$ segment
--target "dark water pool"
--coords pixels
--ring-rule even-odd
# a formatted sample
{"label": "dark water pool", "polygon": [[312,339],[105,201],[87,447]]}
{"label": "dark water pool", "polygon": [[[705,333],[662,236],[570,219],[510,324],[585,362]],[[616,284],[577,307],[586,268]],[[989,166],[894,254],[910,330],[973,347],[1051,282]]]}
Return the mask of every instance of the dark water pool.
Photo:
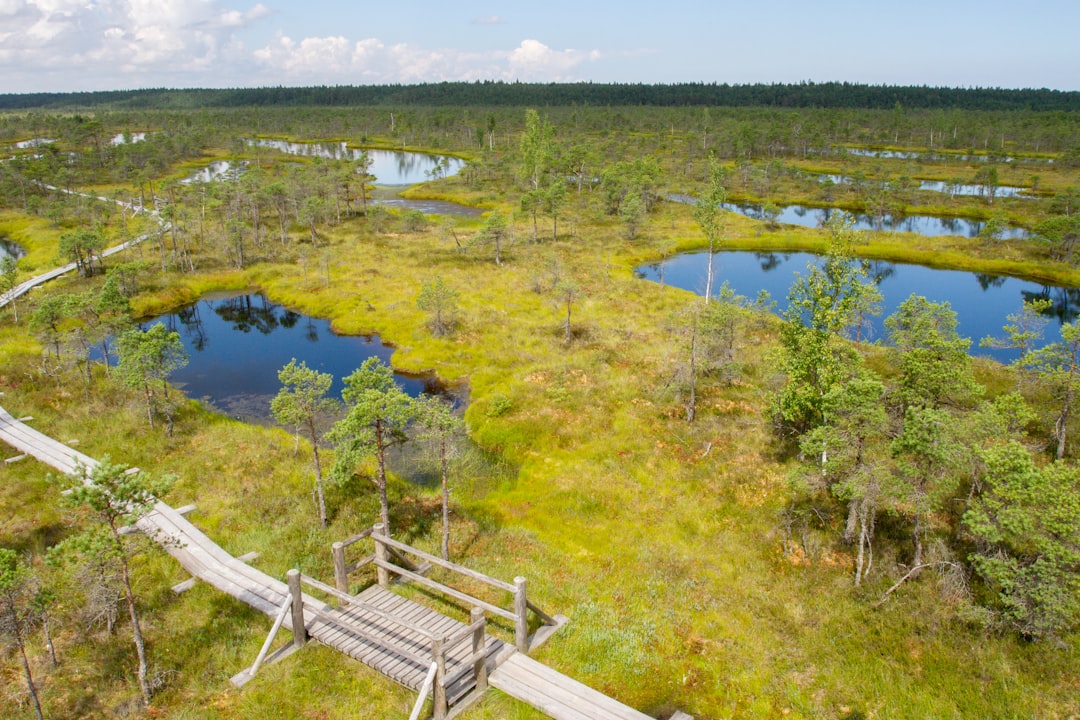
{"label": "dark water pool", "polygon": [[[968,237],[978,237],[987,224],[982,221],[940,216],[920,215],[890,215],[876,216],[867,214],[851,213],[832,208],[816,208],[799,205],[778,206],[779,212],[774,222],[812,228],[824,227],[831,216],[843,212],[852,219],[854,229],[859,230],[907,232],[931,237],[949,235]],[[759,220],[766,220],[763,205],[749,203],[725,203],[722,208]],[[1006,226],[998,230],[997,239],[1023,239],[1031,236],[1030,232],[1020,227]],[[683,194],[670,194],[667,200],[684,204],[696,204],[696,198]]]}
{"label": "dark water pool", "polygon": [[[882,313],[862,336],[872,341],[884,339],[883,320],[913,293],[936,302],[948,301],[957,314],[960,334],[972,339],[972,354],[990,356],[1002,362],[1009,362],[1017,357],[1016,351],[981,349],[978,341],[987,336],[1001,337],[1008,315],[1020,312],[1024,301],[1041,298],[1053,301],[1044,332],[1046,343],[1060,340],[1060,324],[1075,320],[1080,309],[1080,289],[1048,286],[1019,279],[876,261],[864,261],[868,275],[876,281],[883,296]],[[767,291],[781,311],[785,306],[789,289],[798,272],[806,276],[808,263],[821,261],[820,257],[806,253],[758,253],[741,251],[717,253],[714,258],[715,288],[727,281],[737,294],[754,299],[762,289]],[[662,270],[664,283],[702,294],[704,293],[708,253],[688,253],[673,257],[662,263],[643,266],[637,269],[639,277],[659,282]]]}
{"label": "dark water pool", "polygon": [[[281,386],[276,373],[293,358],[306,363],[308,367],[332,374],[335,379],[330,395],[340,399],[343,387],[342,378],[352,373],[369,357],[376,356],[388,364],[394,349],[383,344],[377,336],[343,336],[333,332],[328,321],[306,316],[271,302],[259,293],[226,297],[207,297],[192,305],[148,321],[145,325],[161,322],[179,333],[189,357],[188,365],[171,376],[170,380],[192,397],[221,412],[252,422],[271,423],[270,402]],[[445,394],[445,388],[433,377],[418,377],[396,374],[396,380],[409,395]]]}

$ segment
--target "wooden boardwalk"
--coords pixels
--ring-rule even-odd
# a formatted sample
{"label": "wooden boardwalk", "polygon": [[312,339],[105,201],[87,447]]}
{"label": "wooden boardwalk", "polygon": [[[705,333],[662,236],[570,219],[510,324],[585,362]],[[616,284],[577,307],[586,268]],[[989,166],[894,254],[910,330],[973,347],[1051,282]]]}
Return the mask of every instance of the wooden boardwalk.
{"label": "wooden boardwalk", "polygon": [[[321,642],[377,670],[405,687],[418,691],[423,684],[431,663],[431,637],[416,632],[417,626],[440,638],[461,635],[468,629],[465,624],[430,609],[374,584],[355,596],[361,605],[346,606],[318,618],[308,628],[309,633]],[[447,674],[451,680],[446,693],[451,706],[474,688],[472,669],[472,647],[467,643],[460,643],[450,649],[447,655]],[[489,668],[493,669],[501,654],[514,650],[498,639],[486,634],[484,652]],[[375,615],[373,609],[386,614]]]}
{"label": "wooden boardwalk", "polygon": [[[0,294],[0,309],[36,287],[56,278],[73,271],[77,268],[76,263],[70,263],[27,280],[19,284],[6,293]],[[141,207],[119,200],[61,188],[43,183],[39,185],[49,190],[98,200],[108,203],[114,202],[121,207],[124,211],[131,210],[134,215],[145,211]],[[146,233],[135,238],[104,250],[101,254],[102,258],[121,252],[142,242],[157,233]],[[152,210],[149,214],[158,222],[160,234],[166,232],[171,228],[171,224],[163,220],[157,210]]]}
{"label": "wooden boardwalk", "polygon": [[[78,265],[70,263],[27,280],[19,284],[9,291],[0,295],[0,307],[3,307],[38,286],[63,275],[74,271]],[[151,236],[151,233],[147,233],[125,242],[102,251],[101,257],[107,257],[125,250],[138,244]],[[163,226],[163,232],[167,226]]]}
{"label": "wooden boardwalk", "polygon": [[[442,675],[446,701],[453,712],[454,704],[476,695],[478,663],[484,665],[487,683],[559,720],[651,720],[649,717],[535,661],[500,640],[403,597],[375,584],[355,596],[339,593],[337,607],[302,592],[302,614],[306,635],[371,667],[400,684],[415,691],[426,690],[434,654],[433,645],[444,648]],[[160,501],[135,524],[138,529],[155,540],[193,576],[264,613],[292,630],[292,621],[284,611],[292,595],[288,584],[267,574],[226,552],[171,506]],[[0,440],[67,475],[81,466],[93,468],[97,461],[27,426],[0,407]],[[335,589],[307,578],[307,583],[333,594]],[[482,636],[482,646],[468,641]]]}
{"label": "wooden boardwalk", "polygon": [[[336,608],[309,595],[303,594],[305,625],[309,636],[375,669],[412,690],[419,690],[430,667],[431,639],[409,627],[414,625],[440,638],[460,634],[467,626],[376,585],[359,594],[354,604]],[[290,596],[289,585],[228,554],[170,505],[160,501],[135,524],[138,529],[155,540],[193,576],[273,618]],[[97,461],[23,424],[0,407],[0,440],[67,475],[81,465],[92,469]],[[461,675],[472,649],[462,644],[449,650],[447,671],[451,678]],[[448,688],[448,698],[452,704],[473,688],[464,676]],[[485,650],[491,664],[506,647],[499,639],[488,636]],[[282,624],[291,629],[290,618],[286,617]]]}
{"label": "wooden boardwalk", "polygon": [[489,676],[489,684],[510,695],[531,705],[556,720],[654,720],[647,715],[635,710],[520,653],[514,653]]}

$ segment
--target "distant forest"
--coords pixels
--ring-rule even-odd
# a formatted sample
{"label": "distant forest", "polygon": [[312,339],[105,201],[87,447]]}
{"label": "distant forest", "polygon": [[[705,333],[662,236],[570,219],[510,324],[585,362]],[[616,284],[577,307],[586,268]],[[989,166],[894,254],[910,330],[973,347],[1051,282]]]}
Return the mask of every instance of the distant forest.
{"label": "distant forest", "polygon": [[835,82],[820,83],[731,85],[711,83],[649,84],[573,83],[532,83],[487,81],[394,85],[238,88],[234,89],[148,89],[92,92],[0,94],[0,110],[52,109],[102,107],[113,109],[172,109],[259,106],[679,106],[889,109],[899,105],[906,109],[1080,111],[1080,92],[1044,89],[959,88],[871,85]]}

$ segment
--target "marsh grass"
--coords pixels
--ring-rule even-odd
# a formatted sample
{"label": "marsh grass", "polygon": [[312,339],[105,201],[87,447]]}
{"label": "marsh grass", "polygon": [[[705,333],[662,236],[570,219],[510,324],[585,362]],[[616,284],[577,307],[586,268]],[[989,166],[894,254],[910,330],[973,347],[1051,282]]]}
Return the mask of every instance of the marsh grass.
{"label": "marsh grass", "polygon": [[[852,591],[850,551],[834,540],[841,517],[822,515],[790,543],[782,521],[792,460],[777,450],[766,416],[775,320],[747,315],[742,321],[738,347],[745,374],[733,384],[706,383],[695,424],[687,425],[677,398],[664,389],[681,357],[668,327],[673,314],[697,300],[691,293],[634,279],[633,266],[670,248],[688,249],[700,243],[686,209],[661,206],[640,239],[629,244],[609,222],[581,222],[575,235],[530,244],[521,230],[498,268],[485,250],[461,252],[434,229],[408,234],[373,234],[360,219],[327,231],[329,282],[292,264],[265,262],[240,271],[173,277],[137,299],[139,313],[159,312],[211,289],[261,289],[275,302],[331,320],[340,333],[376,333],[395,346],[394,367],[413,372],[433,370],[448,382],[468,382],[466,419],[472,443],[455,486],[452,558],[499,578],[528,577],[530,596],[542,609],[570,616],[572,622],[536,655],[539,659],[654,716],[681,708],[697,717],[1067,717],[1077,711],[1074,637],[1061,648],[1022,644],[959,620],[953,599],[928,577],[872,609],[905,559],[892,548],[885,520],[874,572],[863,589]],[[292,566],[324,580],[332,577],[329,544],[371,524],[377,507],[371,485],[362,479],[330,489],[331,526],[318,529],[308,457],[286,431],[245,425],[186,404],[173,438],[147,431],[132,397],[102,382],[89,403],[77,391],[34,380],[32,343],[20,341],[2,372],[3,405],[57,438],[80,438],[80,451],[179,476],[168,501],[199,505],[192,521],[232,554],[259,550],[258,567],[279,578]],[[174,598],[167,588],[185,577],[162,552],[141,559],[135,575],[150,623],[151,659],[168,673],[153,712],[175,718],[385,717],[406,715],[414,696],[325,648],[309,647],[263,672],[241,692],[229,688],[227,678],[254,660],[270,620],[204,586]],[[124,623],[113,639],[65,642],[72,660],[47,677],[43,696],[58,716],[111,716],[133,693]],[[40,483],[41,467],[27,462],[3,470],[4,498],[21,503],[2,527],[0,540],[36,549],[68,529],[56,516],[57,494]],[[407,541],[428,549],[438,548],[437,498],[432,489],[392,480],[392,522]],[[460,326],[452,337],[433,338],[414,300],[424,281],[437,274],[459,292]],[[559,327],[563,311],[543,281],[553,261],[584,290],[573,321],[581,330],[566,346]],[[541,717],[495,691],[463,718]],[[752,222],[730,218],[731,243],[762,243]],[[819,234],[783,231],[775,241],[817,247]],[[589,218],[596,208],[577,199],[567,216]],[[888,367],[887,352],[872,349],[870,362]],[[466,237],[478,224],[462,220]]]}

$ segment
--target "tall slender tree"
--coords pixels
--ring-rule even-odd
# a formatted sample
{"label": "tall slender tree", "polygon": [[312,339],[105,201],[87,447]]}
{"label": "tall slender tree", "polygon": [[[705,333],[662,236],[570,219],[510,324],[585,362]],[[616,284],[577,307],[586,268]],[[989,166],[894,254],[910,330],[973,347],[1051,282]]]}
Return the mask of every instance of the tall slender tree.
{"label": "tall slender tree", "polygon": [[43,712],[26,650],[27,641],[37,621],[37,614],[33,606],[33,591],[30,571],[15,550],[0,547],[0,637],[7,637],[11,639],[17,650],[22,663],[26,685],[38,720],[43,720]]}
{"label": "tall slender tree", "polygon": [[463,431],[464,425],[460,418],[454,414],[452,406],[444,399],[434,396],[423,396],[416,401],[416,413],[418,422],[421,428],[421,438],[429,440],[434,443],[438,457],[440,472],[442,508],[442,531],[441,552],[444,560],[449,560],[450,532],[450,512],[449,508],[450,492],[450,462],[453,449],[452,440]]}
{"label": "tall slender tree", "polygon": [[124,594],[131,622],[138,663],[137,677],[144,706],[148,705],[151,695],[146,648],[131,573],[131,560],[134,554],[129,535],[122,534],[121,529],[133,523],[151,509],[158,497],[168,491],[174,480],[170,477],[152,477],[140,471],[130,472],[127,466],[112,463],[107,457],[92,468],[81,465],[63,480],[70,492],[68,496],[71,503],[87,507],[99,524],[100,531],[93,530],[64,540],[56,552],[65,553],[101,555],[114,558],[119,563]]}
{"label": "tall slender tree", "polygon": [[303,362],[298,363],[294,358],[278,372],[278,378],[283,386],[271,402],[272,413],[279,423],[295,427],[298,433],[304,432],[312,447],[315,478],[315,494],[320,523],[323,527],[327,527],[327,514],[319,449],[319,425],[337,408],[337,403],[327,395],[334,379],[330,373],[322,373],[310,368]]}
{"label": "tall slender tree", "polygon": [[717,241],[722,230],[722,206],[726,198],[726,191],[724,187],[724,170],[715,158],[710,157],[708,178],[705,192],[698,198],[693,214],[708,243],[708,251],[706,285],[704,300],[707,305],[713,295],[714,273],[714,258]]}
{"label": "tall slender tree", "polygon": [[348,414],[336,423],[328,436],[337,450],[333,472],[338,479],[354,474],[365,460],[373,457],[376,462],[376,473],[372,479],[379,493],[381,523],[390,532],[387,472],[387,454],[390,449],[407,441],[406,427],[415,416],[413,400],[394,382],[393,371],[376,356],[365,361],[360,368],[344,379],[343,396]]}

